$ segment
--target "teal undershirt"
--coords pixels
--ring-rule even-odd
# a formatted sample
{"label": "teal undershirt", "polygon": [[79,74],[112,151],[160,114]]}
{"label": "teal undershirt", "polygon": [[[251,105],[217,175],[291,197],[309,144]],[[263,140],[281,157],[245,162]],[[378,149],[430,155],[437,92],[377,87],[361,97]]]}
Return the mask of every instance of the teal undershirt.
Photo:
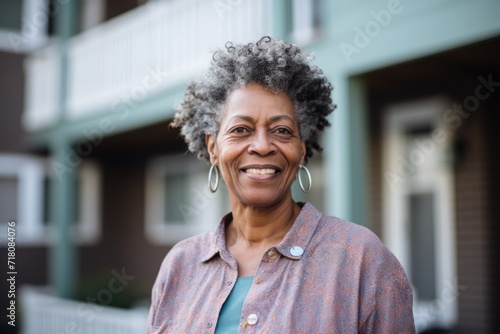
{"label": "teal undershirt", "polygon": [[238,333],[243,303],[250,288],[253,280],[253,276],[245,276],[238,278],[231,292],[221,309],[215,331],[216,334],[231,334]]}

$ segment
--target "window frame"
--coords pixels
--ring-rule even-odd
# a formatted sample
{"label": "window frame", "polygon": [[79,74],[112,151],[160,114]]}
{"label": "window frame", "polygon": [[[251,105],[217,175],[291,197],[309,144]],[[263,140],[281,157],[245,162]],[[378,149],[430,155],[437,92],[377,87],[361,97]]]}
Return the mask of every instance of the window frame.
{"label": "window frame", "polygon": [[[16,244],[20,246],[44,244],[44,240],[47,232],[42,221],[43,203],[43,179],[46,173],[46,166],[45,161],[41,158],[26,155],[4,154],[0,154],[0,176],[4,177],[17,179],[18,190],[17,193],[17,210],[16,217],[12,217],[16,224]],[[7,222],[0,222],[0,227],[3,231],[7,231]],[[2,239],[2,244],[7,241]]]}
{"label": "window frame", "polygon": [[[0,154],[0,176],[10,177],[18,180],[17,217],[13,217],[16,224],[16,241],[18,246],[25,247],[46,246],[55,241],[55,228],[52,221],[46,222],[43,217],[44,197],[44,179],[50,175],[49,159],[33,155],[11,154]],[[83,161],[78,168],[78,177],[83,179],[80,183],[81,187],[76,190],[80,192],[79,210],[80,216],[73,226],[71,232],[73,240],[77,245],[92,245],[98,243],[101,237],[101,195],[102,173],[100,167],[92,161]],[[7,222],[0,222],[0,227],[3,231],[7,231]],[[3,245],[6,240],[1,240]]]}
{"label": "window frame", "polygon": [[[173,245],[182,240],[207,231],[214,227],[224,213],[222,204],[225,185],[220,176],[220,185],[217,193],[211,193],[207,185],[208,167],[193,156],[182,154],[173,154],[154,158],[146,165],[145,188],[145,218],[144,231],[146,239],[153,244],[160,245]],[[166,188],[164,182],[165,176],[183,174],[189,175],[189,195],[193,195],[186,205],[198,211],[194,218],[184,222],[171,221],[167,222],[164,218],[165,209],[164,205]]]}
{"label": "window frame", "polygon": [[[322,28],[321,7],[323,5],[321,0],[293,0],[291,3],[290,31],[289,38],[296,43],[303,46],[310,44],[320,38]],[[316,17],[319,20],[318,25],[315,24]]]}

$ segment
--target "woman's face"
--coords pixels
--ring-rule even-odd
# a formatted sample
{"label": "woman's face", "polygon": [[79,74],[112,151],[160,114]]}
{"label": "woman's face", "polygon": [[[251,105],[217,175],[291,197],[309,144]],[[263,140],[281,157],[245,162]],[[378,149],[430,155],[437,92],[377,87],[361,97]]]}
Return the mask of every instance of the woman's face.
{"label": "woman's face", "polygon": [[268,207],[292,197],[290,189],[299,165],[304,161],[306,150],[304,141],[300,138],[298,124],[294,106],[288,96],[282,92],[275,94],[265,90],[261,85],[251,84],[235,90],[228,95],[225,105],[225,112],[221,122],[217,138],[207,135],[207,145],[211,158],[211,163],[218,166],[230,192],[231,202],[237,201],[244,205],[254,207]]}

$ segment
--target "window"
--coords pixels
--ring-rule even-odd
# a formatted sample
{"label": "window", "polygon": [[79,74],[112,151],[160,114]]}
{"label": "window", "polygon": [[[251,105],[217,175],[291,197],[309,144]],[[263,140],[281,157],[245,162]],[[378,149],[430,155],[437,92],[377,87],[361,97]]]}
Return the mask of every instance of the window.
{"label": "window", "polygon": [[214,227],[228,210],[227,190],[222,180],[216,193],[211,193],[208,188],[207,181],[209,166],[190,155],[171,155],[153,159],[146,168],[145,225],[145,236],[153,243],[171,245],[181,240],[206,231]]}
{"label": "window", "polygon": [[26,244],[39,243],[44,237],[44,229],[43,224],[41,224],[43,184],[42,180],[45,173],[45,160],[30,156],[7,154],[0,154],[0,195],[1,199],[0,204],[0,227],[3,231],[7,231],[7,224],[10,219],[16,221],[16,239],[19,245]]}
{"label": "window", "polygon": [[[74,195],[74,215],[72,218],[73,231],[72,232],[74,240],[77,244],[84,245],[90,245],[98,242],[101,236],[100,211],[100,194],[101,174],[97,164],[87,161],[80,165],[75,183],[76,192]],[[52,201],[51,200],[51,179],[47,172],[44,178],[43,215],[42,221],[50,236],[52,227],[51,210]]]}
{"label": "window", "polygon": [[298,44],[302,45],[310,43],[319,36],[321,23],[321,0],[293,0],[291,8],[291,32],[290,36],[292,40]]}
{"label": "window", "polygon": [[106,0],[93,0],[91,1],[85,1],[81,3],[81,8],[80,31],[84,31],[89,29],[100,24],[105,20],[106,4]]}
{"label": "window", "polygon": [[189,186],[189,175],[179,172],[180,173],[167,174],[164,178],[164,187],[165,199],[163,204],[165,209],[163,218],[167,224],[185,224],[187,219],[184,216],[182,208],[184,203],[189,201],[187,189]]}
{"label": "window", "polygon": [[73,232],[73,237],[76,243],[80,245],[91,245],[99,242],[101,235],[101,189],[102,179],[100,167],[97,163],[88,160],[83,162],[78,169],[76,184],[75,204],[75,220]]}
{"label": "window", "polygon": [[0,1],[0,28],[8,30],[19,31],[22,29],[22,24],[21,19],[22,15],[23,5],[22,1],[17,0],[9,0],[5,1]]}
{"label": "window", "polygon": [[410,265],[412,269],[410,279],[418,294],[418,299],[427,302],[432,302],[437,298],[435,281],[436,273],[436,267],[435,238],[434,227],[436,223],[434,220],[435,212],[434,206],[435,198],[433,191],[420,194],[416,193],[408,195],[410,246]]}
{"label": "window", "polygon": [[[49,165],[46,159],[27,155],[0,154],[0,228],[6,230],[6,225],[9,220],[15,220],[17,229],[16,238],[20,246],[36,246],[48,244],[51,240],[52,222],[50,218],[50,209],[51,203],[50,198]],[[100,170],[96,164],[88,161],[81,164],[78,169],[76,192],[76,212],[73,225],[73,239],[78,244],[93,244],[99,240],[101,231],[100,216],[100,193],[101,175]]]}
{"label": "window", "polygon": [[0,222],[4,224],[17,217],[18,198],[19,198],[18,190],[19,186],[19,181],[16,177],[8,176],[0,176]]}

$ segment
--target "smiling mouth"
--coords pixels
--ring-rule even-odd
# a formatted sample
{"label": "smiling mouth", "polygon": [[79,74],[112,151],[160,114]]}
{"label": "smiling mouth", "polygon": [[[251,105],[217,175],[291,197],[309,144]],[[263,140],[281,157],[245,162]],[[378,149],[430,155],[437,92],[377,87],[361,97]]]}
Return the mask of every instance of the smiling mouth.
{"label": "smiling mouth", "polygon": [[261,169],[253,168],[249,168],[245,170],[243,170],[247,173],[264,175],[271,174],[275,174],[277,170],[275,169],[267,168]]}

